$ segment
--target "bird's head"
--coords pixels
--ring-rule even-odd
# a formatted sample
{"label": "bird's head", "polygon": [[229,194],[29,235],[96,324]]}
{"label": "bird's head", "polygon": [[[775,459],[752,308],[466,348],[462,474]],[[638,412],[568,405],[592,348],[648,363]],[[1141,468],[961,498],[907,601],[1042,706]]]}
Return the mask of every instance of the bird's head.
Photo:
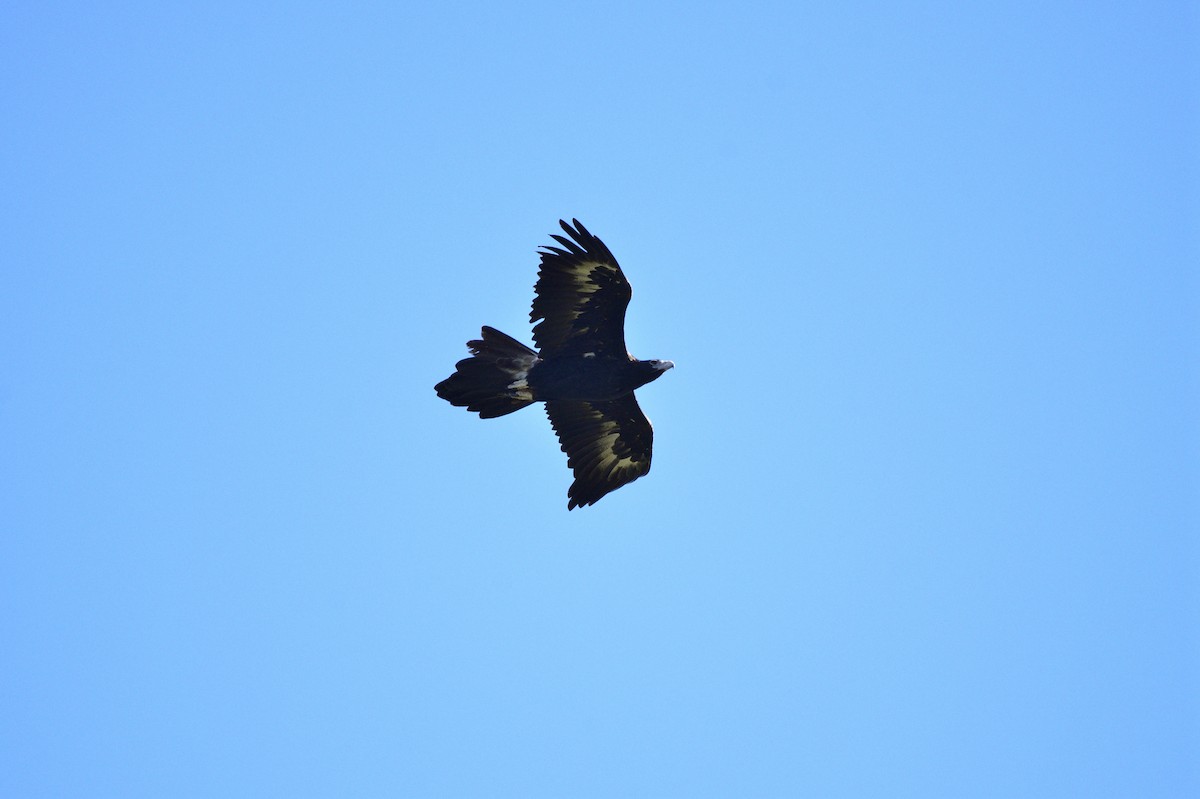
{"label": "bird's head", "polygon": [[653,359],[654,360],[639,361],[635,362],[636,385],[644,385],[657,379],[674,366],[673,361]]}

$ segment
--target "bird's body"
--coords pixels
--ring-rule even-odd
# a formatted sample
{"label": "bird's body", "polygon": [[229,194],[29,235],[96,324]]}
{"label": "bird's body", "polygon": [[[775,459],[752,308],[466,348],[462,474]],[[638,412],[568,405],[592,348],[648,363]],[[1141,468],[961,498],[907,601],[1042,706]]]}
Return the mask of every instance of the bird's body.
{"label": "bird's body", "polygon": [[574,219],[574,227],[559,221],[569,238],[553,236],[565,249],[545,246],[531,314],[537,351],[493,328],[484,326],[480,339],[467,342],[473,356],[458,362],[455,373],[435,386],[437,393],[453,405],[466,407],[484,418],[501,416],[542,400],[576,478],[568,492],[568,508],[592,504],[606,494],[648,473],[651,464],[653,430],[638,406],[633,392],[674,366],[671,361],[639,361],[627,352],[624,340],[624,316],[632,292],[614,257],[604,244]]}
{"label": "bird's body", "polygon": [[654,367],[655,361],[643,361],[590,357],[585,355],[560,357],[538,362],[530,372],[528,381],[538,400],[613,400],[625,396],[659,376],[662,370]]}

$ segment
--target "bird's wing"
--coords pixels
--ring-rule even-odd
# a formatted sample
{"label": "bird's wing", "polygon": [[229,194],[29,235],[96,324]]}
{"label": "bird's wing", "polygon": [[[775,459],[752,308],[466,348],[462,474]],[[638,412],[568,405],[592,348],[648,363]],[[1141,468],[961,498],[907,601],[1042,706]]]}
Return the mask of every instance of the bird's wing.
{"label": "bird's wing", "polygon": [[549,401],[545,403],[546,411],[561,444],[561,448],[568,456],[568,465],[573,471],[575,479],[568,492],[568,509],[593,504],[610,492],[648,473],[651,463],[653,432],[651,424],[639,407],[634,395],[630,394],[614,401]]}
{"label": "bird's wing", "polygon": [[533,335],[543,357],[561,353],[608,355],[623,358],[628,357],[624,335],[625,313],[632,294],[630,285],[608,247],[577,220],[573,220],[574,228],[560,219],[560,224],[569,237],[551,235],[562,247],[544,246],[539,254],[541,262],[530,319],[534,322]]}

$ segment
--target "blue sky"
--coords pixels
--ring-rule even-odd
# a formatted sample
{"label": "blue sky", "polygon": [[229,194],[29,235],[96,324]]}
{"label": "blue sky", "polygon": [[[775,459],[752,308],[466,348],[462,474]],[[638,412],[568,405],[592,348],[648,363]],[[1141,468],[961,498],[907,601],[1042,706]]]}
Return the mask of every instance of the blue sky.
{"label": "blue sky", "polygon": [[[0,240],[0,794],[7,796],[821,796],[1174,797],[1200,792],[1200,455],[1197,317],[1200,252],[1200,21],[1188,3],[624,4],[8,4],[1,13]],[[526,340],[537,250],[561,217],[578,217],[615,251],[635,289],[626,334],[635,355],[673,359],[678,367],[638,394],[657,431],[653,473],[587,509],[566,512],[569,470],[540,408],[484,423],[433,394],[483,323]]]}

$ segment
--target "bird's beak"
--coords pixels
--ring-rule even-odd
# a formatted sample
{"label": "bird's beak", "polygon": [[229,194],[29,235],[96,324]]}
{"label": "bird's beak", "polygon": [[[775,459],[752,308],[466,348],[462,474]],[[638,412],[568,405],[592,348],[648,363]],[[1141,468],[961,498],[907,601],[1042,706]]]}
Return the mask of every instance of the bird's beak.
{"label": "bird's beak", "polygon": [[669,360],[660,360],[655,364],[655,368],[661,371],[665,371],[674,368],[674,363]]}

